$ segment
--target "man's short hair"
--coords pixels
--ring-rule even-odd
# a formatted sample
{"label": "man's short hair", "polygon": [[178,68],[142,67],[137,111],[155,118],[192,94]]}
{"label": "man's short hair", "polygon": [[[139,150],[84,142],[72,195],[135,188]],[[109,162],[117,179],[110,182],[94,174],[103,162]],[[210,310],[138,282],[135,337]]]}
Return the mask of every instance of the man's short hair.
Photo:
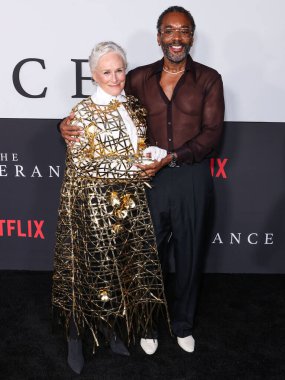
{"label": "man's short hair", "polygon": [[160,30],[163,18],[166,14],[175,12],[184,14],[189,20],[191,22],[193,35],[196,27],[193,16],[192,17],[191,13],[184,8],[180,6],[170,6],[170,7],[163,11],[159,17],[157,23],[157,31],[160,32]]}

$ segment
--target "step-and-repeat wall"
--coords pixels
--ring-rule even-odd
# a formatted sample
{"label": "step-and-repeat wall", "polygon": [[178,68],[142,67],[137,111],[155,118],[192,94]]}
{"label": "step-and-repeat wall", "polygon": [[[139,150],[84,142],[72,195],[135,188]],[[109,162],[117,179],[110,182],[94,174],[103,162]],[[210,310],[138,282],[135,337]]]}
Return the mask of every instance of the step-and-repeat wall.
{"label": "step-and-repeat wall", "polygon": [[[136,2],[129,0],[119,2],[112,0],[67,0],[43,2],[34,0],[11,0],[3,5],[0,29],[2,37],[0,127],[0,269],[52,270],[55,232],[60,189],[64,169],[65,145],[57,130],[57,122],[68,114],[73,105],[93,92],[87,60],[93,45],[104,40],[114,40],[126,49],[130,68],[155,61],[162,56],[156,41],[156,22],[160,13],[173,3],[167,0]],[[194,45],[191,52],[194,59],[215,68],[222,74],[225,88],[226,112],[225,132],[218,157],[210,161],[209,168],[214,179],[215,198],[205,271],[233,273],[285,273],[285,201],[284,197],[285,181],[285,96],[284,53],[285,25],[282,18],[285,8],[283,0],[276,0],[269,6],[265,0],[250,0],[245,3],[220,0],[193,1],[178,3],[191,11],[197,24]]]}

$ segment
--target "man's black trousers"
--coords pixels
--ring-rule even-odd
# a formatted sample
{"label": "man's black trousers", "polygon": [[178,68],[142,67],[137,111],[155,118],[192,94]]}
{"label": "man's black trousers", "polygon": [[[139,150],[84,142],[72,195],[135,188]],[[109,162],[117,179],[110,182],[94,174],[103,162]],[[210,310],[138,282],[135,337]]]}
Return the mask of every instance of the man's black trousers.
{"label": "man's black trousers", "polygon": [[205,242],[208,223],[208,214],[213,192],[213,184],[208,161],[172,168],[166,167],[156,174],[151,183],[152,189],[146,190],[157,241],[158,251],[164,273],[166,272],[169,260],[169,240],[172,239],[175,265],[175,296],[174,303],[170,305],[172,330],[175,336],[184,337],[192,334],[195,313],[200,279],[205,253]]}

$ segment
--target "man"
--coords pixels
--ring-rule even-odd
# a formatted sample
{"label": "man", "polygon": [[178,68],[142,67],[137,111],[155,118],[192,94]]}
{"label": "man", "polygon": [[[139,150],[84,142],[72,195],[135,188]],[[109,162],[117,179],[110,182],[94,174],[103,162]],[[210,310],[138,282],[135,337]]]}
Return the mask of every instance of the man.
{"label": "man", "polygon": [[[163,59],[152,64],[136,68],[127,74],[126,92],[137,97],[148,112],[147,127],[148,144],[167,150],[167,156],[161,160],[149,165],[139,165],[148,175],[153,177],[152,189],[148,191],[148,199],[156,236],[158,249],[163,270],[168,262],[168,242],[171,235],[173,243],[175,266],[175,298],[171,320],[172,329],[180,347],[189,353],[194,351],[195,342],[192,334],[200,277],[204,255],[203,246],[205,235],[206,216],[212,192],[212,179],[210,173],[208,159],[214,154],[221,137],[224,113],[223,87],[221,77],[215,70],[193,61],[189,53],[193,40],[195,25],[192,15],[182,7],[172,6],[165,10],[160,16],[157,23],[157,40],[163,51]],[[69,126],[70,119],[66,119],[60,126],[64,139],[72,140],[71,135],[79,135],[78,129]],[[157,347],[157,339],[141,339],[141,347],[149,354],[153,354]]]}

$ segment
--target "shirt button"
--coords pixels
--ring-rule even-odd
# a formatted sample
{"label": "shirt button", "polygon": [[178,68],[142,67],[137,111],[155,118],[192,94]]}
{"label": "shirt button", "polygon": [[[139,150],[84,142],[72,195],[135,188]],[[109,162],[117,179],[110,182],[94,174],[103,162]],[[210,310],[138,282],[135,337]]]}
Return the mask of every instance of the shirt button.
{"label": "shirt button", "polygon": [[171,125],[171,122],[168,122],[168,125]]}
{"label": "shirt button", "polygon": [[171,141],[173,140],[169,138],[168,141],[172,142]]}

